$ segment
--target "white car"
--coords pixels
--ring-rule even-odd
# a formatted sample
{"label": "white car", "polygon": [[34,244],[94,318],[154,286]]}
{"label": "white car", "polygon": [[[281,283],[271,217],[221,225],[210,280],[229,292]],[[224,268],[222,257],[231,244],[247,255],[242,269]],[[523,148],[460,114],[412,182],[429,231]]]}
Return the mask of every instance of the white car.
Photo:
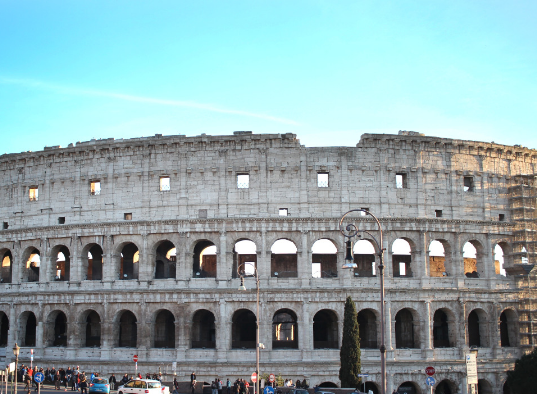
{"label": "white car", "polygon": [[146,379],[136,379],[128,382],[122,386],[119,386],[117,390],[118,394],[169,394],[169,389],[166,385],[162,385],[160,381],[156,380]]}

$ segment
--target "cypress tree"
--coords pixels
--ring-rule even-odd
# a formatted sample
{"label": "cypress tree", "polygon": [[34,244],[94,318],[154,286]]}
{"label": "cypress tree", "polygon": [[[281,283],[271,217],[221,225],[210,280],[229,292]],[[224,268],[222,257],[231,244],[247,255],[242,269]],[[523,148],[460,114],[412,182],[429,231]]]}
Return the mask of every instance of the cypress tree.
{"label": "cypress tree", "polygon": [[361,359],[359,329],[357,319],[357,314],[354,302],[350,296],[348,296],[345,303],[343,329],[342,345],[340,351],[340,367],[339,376],[342,388],[358,388],[360,381],[357,375],[361,372]]}

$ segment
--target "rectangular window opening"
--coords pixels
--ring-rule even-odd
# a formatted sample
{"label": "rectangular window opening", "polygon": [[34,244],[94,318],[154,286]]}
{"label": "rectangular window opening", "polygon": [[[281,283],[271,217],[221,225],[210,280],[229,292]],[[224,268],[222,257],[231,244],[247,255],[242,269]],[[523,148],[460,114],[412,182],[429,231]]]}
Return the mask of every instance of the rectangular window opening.
{"label": "rectangular window opening", "polygon": [[397,173],[396,176],[396,188],[398,189],[407,188],[407,174],[405,173]]}
{"label": "rectangular window opening", "polygon": [[208,214],[208,213],[207,209],[199,209],[198,212],[198,217],[202,219],[206,219]]}
{"label": "rectangular window opening", "polygon": [[442,217],[442,210],[435,210],[435,217],[439,218]]}
{"label": "rectangular window opening", "polygon": [[9,226],[8,222],[3,222],[3,227],[4,231],[6,228],[7,230]]}
{"label": "rectangular window opening", "polygon": [[29,200],[32,201],[38,201],[38,187],[30,187],[29,190]]}
{"label": "rectangular window opening", "polygon": [[164,176],[160,177],[160,191],[170,191],[170,177],[168,176]]}
{"label": "rectangular window opening", "polygon": [[312,263],[312,277],[315,278],[321,278],[321,263]]}
{"label": "rectangular window opening", "polygon": [[406,264],[403,262],[399,262],[399,275],[402,276],[406,276]]}
{"label": "rectangular window opening", "polygon": [[90,194],[93,195],[100,195],[101,191],[101,185],[100,181],[92,181],[90,184]]}
{"label": "rectangular window opening", "polygon": [[505,214],[499,214],[499,221],[505,221]]}
{"label": "rectangular window opening", "polygon": [[124,213],[124,220],[132,220],[132,213]]}
{"label": "rectangular window opening", "polygon": [[65,217],[59,217],[58,220],[58,224],[65,224]]}
{"label": "rectangular window opening", "polygon": [[464,192],[473,192],[474,190],[474,184],[473,177],[464,177]]}
{"label": "rectangular window opening", "polygon": [[288,209],[286,208],[280,208],[279,211],[279,216],[288,216]]}
{"label": "rectangular window opening", "polygon": [[249,174],[237,174],[237,188],[242,189],[244,188],[245,189],[249,188]]}
{"label": "rectangular window opening", "polygon": [[329,173],[323,172],[322,173],[318,173],[317,179],[318,187],[321,188],[325,188],[329,187]]}

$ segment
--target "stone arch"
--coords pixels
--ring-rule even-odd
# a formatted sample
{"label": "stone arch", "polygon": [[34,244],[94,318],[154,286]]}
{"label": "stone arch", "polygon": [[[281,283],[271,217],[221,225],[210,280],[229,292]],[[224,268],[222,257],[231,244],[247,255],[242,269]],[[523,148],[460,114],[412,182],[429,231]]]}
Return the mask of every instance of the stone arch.
{"label": "stone arch", "polygon": [[438,308],[433,315],[433,348],[439,348],[456,347],[456,341],[455,316],[452,311],[446,308]]}
{"label": "stone arch", "polygon": [[47,318],[45,322],[45,347],[67,347],[68,344],[67,341],[68,324],[66,315],[63,311],[59,310],[54,310],[48,314]]}
{"label": "stone arch", "polygon": [[82,330],[81,335],[82,339],[81,347],[101,347],[101,318],[98,312],[94,310],[90,309],[85,311],[82,313],[80,322]]}
{"label": "stone arch", "polygon": [[451,255],[451,247],[449,243],[444,239],[433,239],[430,243],[428,248],[429,268],[429,272],[431,277],[444,277],[453,275],[453,267]]}
{"label": "stone arch", "polygon": [[157,243],[154,247],[154,256],[155,254],[153,270],[154,268],[154,275],[153,275],[155,279],[175,279],[176,275],[177,257],[177,251],[176,247],[174,243],[168,240],[162,240]]}
{"label": "stone arch", "polygon": [[10,326],[9,318],[5,312],[1,311],[0,312],[0,347],[6,347],[8,343],[8,337]]}
{"label": "stone arch", "polygon": [[192,319],[191,340],[191,348],[216,348],[216,322],[215,315],[211,311],[204,309],[200,309],[195,312]]}
{"label": "stone arch", "polygon": [[376,256],[375,247],[374,243],[370,240],[366,239],[362,239],[354,244],[353,249],[353,259],[357,266],[354,270],[354,277],[372,277],[376,276]]}
{"label": "stone arch", "polygon": [[479,379],[478,382],[477,388],[477,392],[480,394],[493,394],[493,388],[491,384],[488,380],[484,379]]}
{"label": "stone arch", "polygon": [[391,250],[392,256],[392,261],[393,277],[413,277],[412,262],[412,246],[408,239],[404,238],[396,238],[392,244]]}
{"label": "stone arch", "polygon": [[26,248],[22,255],[23,268],[22,270],[22,282],[39,282],[40,278],[41,254],[40,250],[32,246]]}
{"label": "stone arch", "polygon": [[131,242],[124,242],[119,245],[116,249],[119,260],[118,264],[119,268],[119,280],[127,280],[138,279],[139,267],[139,262],[140,256],[139,247],[135,243]]}
{"label": "stone arch", "polygon": [[338,316],[333,310],[323,309],[316,313],[313,318],[313,345],[314,349],[336,349],[339,347],[338,324]]}
{"label": "stone arch", "polygon": [[484,249],[482,245],[479,241],[473,239],[464,243],[462,252],[463,256],[464,268],[464,275],[469,278],[478,278],[483,275],[484,271],[484,267],[483,258],[484,255],[483,250]]}
{"label": "stone arch", "polygon": [[172,312],[166,309],[162,309],[156,312],[153,325],[153,348],[176,348],[175,327],[175,318]]}
{"label": "stone arch", "polygon": [[233,257],[232,278],[237,278],[238,276],[237,270],[242,264],[246,275],[249,275],[255,272],[254,267],[257,269],[257,246],[255,242],[250,239],[246,238],[242,238],[237,240],[234,244],[233,251]]}
{"label": "stone arch", "polygon": [[26,311],[20,314],[18,325],[18,329],[19,333],[18,338],[20,339],[21,347],[35,347],[36,345],[37,319],[34,313],[30,311]]}
{"label": "stone arch", "polygon": [[395,331],[396,347],[397,349],[408,348],[419,348],[419,315],[415,310],[408,308],[400,309],[395,316]]}
{"label": "stone arch", "polygon": [[457,385],[454,381],[447,379],[443,379],[443,380],[439,382],[435,388],[435,394],[455,394],[459,391],[457,389]]}
{"label": "stone arch", "polygon": [[421,390],[419,385],[412,381],[405,381],[399,385],[397,391],[398,393],[411,394],[421,394]]}
{"label": "stone arch", "polygon": [[295,312],[289,309],[279,309],[274,315],[272,321],[272,349],[298,349],[298,332],[297,317]]}
{"label": "stone arch", "polygon": [[50,254],[50,267],[52,268],[50,274],[50,280],[63,281],[70,281],[70,253],[69,249],[64,245],[56,245],[51,249]]}
{"label": "stone arch", "polygon": [[509,308],[503,310],[500,315],[499,320],[500,344],[501,347],[514,347],[518,345],[517,341],[518,325],[518,318],[516,313],[513,309]]}
{"label": "stone arch", "polygon": [[298,272],[297,257],[298,249],[295,243],[289,239],[283,238],[279,238],[271,246],[271,277],[288,278],[294,278],[298,277]]}
{"label": "stone arch", "polygon": [[248,309],[240,309],[235,311],[232,318],[232,349],[251,348],[255,348],[256,344],[256,330],[257,320],[255,314]]}
{"label": "stone arch", "polygon": [[217,249],[216,244],[209,240],[205,239],[196,241],[193,251],[193,278],[216,278],[217,274]]}
{"label": "stone arch", "polygon": [[377,316],[377,312],[372,309],[363,309],[358,312],[357,318],[359,327],[360,343],[360,348],[367,349],[377,349],[378,347],[377,335],[378,329],[377,324],[378,321]]}
{"label": "stone arch", "polygon": [[0,283],[12,283],[13,277],[12,279],[13,265],[13,257],[11,251],[8,249],[0,249],[0,260],[1,264],[0,269],[1,269],[0,276]]}
{"label": "stone arch", "polygon": [[86,273],[85,280],[103,280],[104,252],[102,248],[99,244],[95,243],[90,243],[85,246],[82,250],[80,261],[82,262],[82,270]]}
{"label": "stone arch", "polygon": [[312,258],[312,277],[317,278],[332,278],[337,277],[337,270],[338,272],[337,262],[338,250],[336,244],[331,239],[325,238],[320,238],[311,246]]}
{"label": "stone arch", "polygon": [[483,309],[477,308],[471,311],[468,315],[467,319],[468,341],[468,346],[487,347],[489,342],[487,332],[487,325],[488,321],[487,314]]}
{"label": "stone arch", "polygon": [[133,348],[137,347],[137,319],[134,313],[128,310],[122,310],[117,314],[116,319],[116,324],[114,324],[116,333],[115,337],[117,338],[117,347],[126,347]]}

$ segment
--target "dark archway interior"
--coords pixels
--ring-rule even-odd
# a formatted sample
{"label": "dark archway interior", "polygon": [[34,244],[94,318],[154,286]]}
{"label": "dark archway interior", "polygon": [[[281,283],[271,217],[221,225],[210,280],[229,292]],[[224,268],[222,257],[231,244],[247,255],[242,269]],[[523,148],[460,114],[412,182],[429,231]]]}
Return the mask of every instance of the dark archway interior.
{"label": "dark archway interior", "polygon": [[233,315],[232,330],[232,348],[236,349],[239,348],[255,348],[256,344],[256,317],[254,313],[248,310],[239,310]]}
{"label": "dark archway interior", "polygon": [[433,322],[433,344],[434,348],[443,348],[450,347],[449,339],[449,335],[448,318],[445,312],[441,310],[437,310],[434,315]]}
{"label": "dark archway interior", "polygon": [[395,321],[396,345],[397,349],[406,348],[415,348],[416,346],[414,335],[414,330],[413,317],[411,312],[407,309],[403,309],[396,314]]}
{"label": "dark archway interior", "polygon": [[313,331],[314,349],[334,349],[338,348],[338,337],[337,318],[332,311],[321,310],[313,317]]}
{"label": "dark archway interior", "polygon": [[161,311],[157,316],[155,321],[154,332],[154,348],[175,348],[175,318],[171,312],[166,310],[167,311]]}
{"label": "dark archway interior", "polygon": [[54,335],[53,346],[67,347],[67,319],[64,313],[60,312],[55,318],[54,327]]}
{"label": "dark archway interior", "polygon": [[119,347],[137,347],[137,320],[133,313],[129,311],[125,311],[121,316],[119,323]]}
{"label": "dark archway interior", "polygon": [[377,349],[377,326],[376,317],[374,313],[370,310],[363,310],[358,313],[357,319],[359,327],[360,343],[360,347],[366,349]]}
{"label": "dark archway interior", "polygon": [[86,319],[85,332],[85,347],[101,347],[101,323],[99,315],[95,311],[91,311],[88,315]]}
{"label": "dark archway interior", "polygon": [[468,320],[468,328],[469,342],[469,346],[475,346],[480,347],[481,345],[480,330],[480,326],[479,317],[476,311],[472,311],[469,315]]}
{"label": "dark archway interior", "polygon": [[272,345],[273,349],[280,348],[298,349],[298,336],[296,315],[291,310],[281,310],[276,313],[273,319],[272,326],[273,330],[272,341]]}
{"label": "dark archway interior", "polygon": [[214,314],[209,311],[205,310],[201,310],[196,312],[193,319],[192,336],[192,348],[216,348],[216,338],[215,319]]}
{"label": "dark archway interior", "polygon": [[28,347],[35,346],[36,344],[36,332],[37,324],[35,315],[33,313],[29,313],[27,318],[25,327],[24,344],[23,346]]}
{"label": "dark archway interior", "polygon": [[91,255],[91,257],[88,257],[88,263],[87,280],[103,280],[102,274],[103,270],[103,250],[99,245],[95,245],[90,248],[89,252]]}

